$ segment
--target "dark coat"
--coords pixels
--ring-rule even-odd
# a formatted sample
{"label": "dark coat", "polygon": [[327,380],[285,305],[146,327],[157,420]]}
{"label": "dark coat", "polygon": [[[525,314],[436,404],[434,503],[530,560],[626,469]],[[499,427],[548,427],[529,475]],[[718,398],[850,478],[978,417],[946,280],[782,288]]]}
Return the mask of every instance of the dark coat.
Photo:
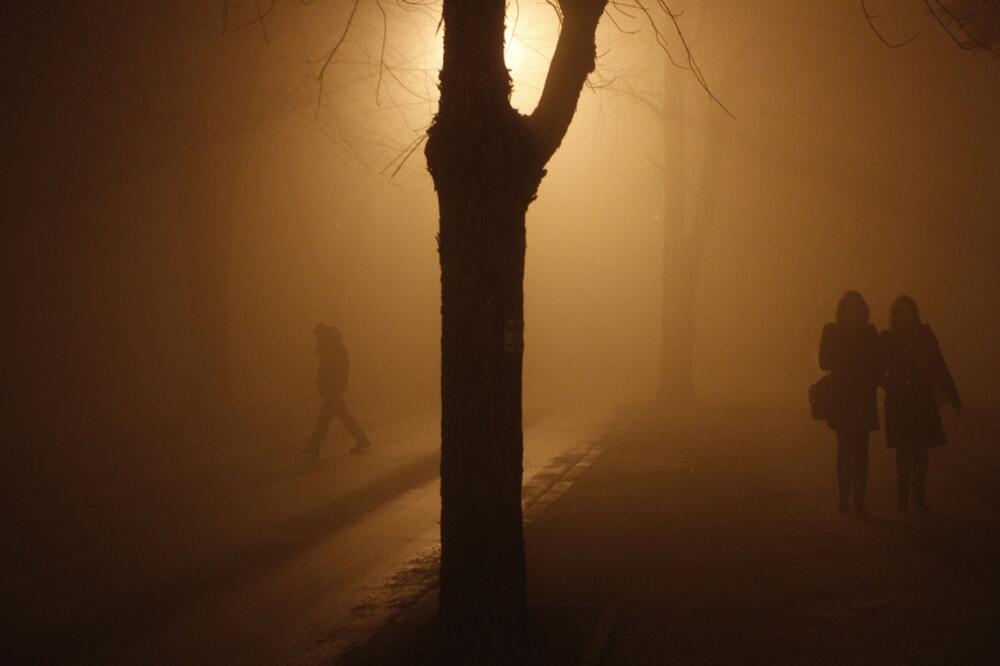
{"label": "dark coat", "polygon": [[836,431],[852,430],[877,430],[879,426],[876,396],[879,366],[878,333],[872,324],[850,327],[830,322],[823,329],[820,346],[819,360],[821,369],[830,371],[833,398],[832,415],[827,424]]}
{"label": "dark coat", "polygon": [[320,394],[324,396],[337,395],[342,395],[346,392],[348,384],[349,365],[347,352],[339,336],[330,336],[320,340],[317,346],[317,353],[320,357],[317,384]]}
{"label": "dark coat", "polygon": [[945,445],[947,440],[943,428],[936,394],[939,389],[954,404],[959,404],[958,392],[941,352],[937,338],[929,326],[921,325],[908,334],[895,331],[884,331],[880,337],[881,366],[884,373],[886,436],[889,447],[927,446],[932,447]]}

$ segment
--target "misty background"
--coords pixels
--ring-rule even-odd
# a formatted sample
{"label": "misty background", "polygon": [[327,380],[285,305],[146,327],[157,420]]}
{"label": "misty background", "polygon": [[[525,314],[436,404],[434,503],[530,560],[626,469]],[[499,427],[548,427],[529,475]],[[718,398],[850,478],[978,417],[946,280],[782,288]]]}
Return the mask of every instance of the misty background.
{"label": "misty background", "polygon": [[[312,328],[319,320],[340,327],[352,361],[348,402],[363,422],[437,409],[439,322],[436,202],[419,141],[433,113],[439,44],[434,11],[391,8],[384,53],[380,16],[366,13],[318,85],[324,57],[343,31],[348,6],[279,6],[261,22],[248,7],[234,7],[226,31],[213,3],[49,3],[6,10],[3,181],[5,185],[5,438],[10,475],[18,484],[67,475],[90,457],[140,454],[152,438],[187,447],[188,435],[235,423],[276,427],[310,420],[317,407]],[[602,401],[645,401],[655,396],[659,377],[664,218],[679,210],[664,177],[670,169],[684,169],[683,215],[694,217],[701,192],[716,192],[698,296],[694,375],[698,397],[707,401],[806,409],[805,387],[816,378],[818,334],[845,288],[862,290],[881,329],[894,296],[909,292],[937,333],[967,405],[996,416],[1000,356],[996,352],[1000,191],[983,183],[998,182],[997,64],[993,56],[965,54],[934,29],[918,4],[887,3],[878,24],[887,34],[920,37],[900,50],[880,44],[854,4],[785,2],[694,2],[682,23],[712,91],[733,115],[712,102],[687,72],[670,66],[649,32],[630,35],[603,24],[597,72],[527,218],[525,412]],[[521,3],[512,56],[516,106],[529,111],[539,91],[558,25],[544,3]],[[722,125],[726,136],[718,170],[700,169]],[[685,100],[662,113],[664,85]]]}

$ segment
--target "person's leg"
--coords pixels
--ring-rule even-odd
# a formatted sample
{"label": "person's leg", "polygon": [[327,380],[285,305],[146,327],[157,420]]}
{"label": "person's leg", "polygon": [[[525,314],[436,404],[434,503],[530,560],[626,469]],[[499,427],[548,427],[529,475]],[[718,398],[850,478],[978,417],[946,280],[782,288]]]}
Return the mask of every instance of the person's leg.
{"label": "person's leg", "polygon": [[851,478],[849,438],[846,432],[837,430],[837,451],[836,464],[839,494],[839,502],[838,507],[841,512],[846,512],[849,508],[849,501],[851,482]]}
{"label": "person's leg", "polygon": [[928,449],[926,446],[914,447],[913,454],[913,467],[912,476],[914,507],[919,513],[926,513],[928,509],[926,502],[926,486],[928,463]]}
{"label": "person's leg", "polygon": [[853,440],[852,473],[852,494],[855,513],[862,514],[866,513],[865,499],[867,482],[869,458],[868,452],[870,433],[866,429],[857,433]]}
{"label": "person's leg", "polygon": [[897,482],[897,509],[901,512],[906,512],[909,508],[910,478],[912,473],[913,461],[912,450],[907,446],[897,445],[896,450]]}
{"label": "person's leg", "polygon": [[327,396],[324,400],[311,437],[308,444],[305,448],[306,452],[312,455],[317,455],[321,444],[326,435],[334,413],[333,405],[331,403],[331,398]]}
{"label": "person's leg", "polygon": [[358,423],[348,409],[341,396],[337,396],[333,401],[333,408],[342,424],[355,441],[355,448],[360,449],[369,448],[370,442]]}

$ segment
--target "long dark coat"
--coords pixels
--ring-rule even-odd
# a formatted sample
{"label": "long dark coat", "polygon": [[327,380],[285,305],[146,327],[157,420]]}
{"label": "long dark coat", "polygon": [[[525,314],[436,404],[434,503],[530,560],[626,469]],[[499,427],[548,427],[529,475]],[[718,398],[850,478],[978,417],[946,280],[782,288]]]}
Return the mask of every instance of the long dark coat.
{"label": "long dark coat", "polygon": [[877,430],[879,426],[876,396],[879,368],[878,335],[874,325],[846,326],[830,322],[823,329],[820,346],[819,361],[821,369],[830,371],[833,397],[832,415],[827,424],[833,429],[839,431]]}
{"label": "long dark coat", "polygon": [[954,405],[960,402],[955,384],[943,357],[937,338],[929,326],[921,325],[908,334],[891,330],[883,332],[880,337],[880,357],[884,375],[886,436],[889,447],[938,447],[947,443],[942,424],[936,392],[940,389]]}

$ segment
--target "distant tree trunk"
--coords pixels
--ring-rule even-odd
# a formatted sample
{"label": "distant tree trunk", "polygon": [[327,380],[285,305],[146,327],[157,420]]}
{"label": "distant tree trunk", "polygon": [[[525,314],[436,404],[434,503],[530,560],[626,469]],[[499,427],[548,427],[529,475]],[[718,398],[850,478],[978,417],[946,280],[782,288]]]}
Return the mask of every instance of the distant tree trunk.
{"label": "distant tree trunk", "polygon": [[697,300],[701,274],[701,255],[687,238],[665,242],[664,255],[663,314],[662,359],[659,397],[662,401],[678,404],[684,404],[694,400],[694,354],[696,331]]}
{"label": "distant tree trunk", "polygon": [[440,78],[441,101],[426,147],[427,162],[437,190],[440,213],[439,249],[442,287],[442,405],[440,618],[446,662],[490,664],[520,663],[524,654],[526,581],[521,508],[522,456],[522,334],[526,212],[545,173],[544,166],[562,140],[595,57],[594,35],[604,4],[601,0],[564,3],[564,22],[541,101],[532,116],[523,116],[510,107],[511,80],[503,58],[505,0],[478,1],[444,0],[444,57]]}
{"label": "distant tree trunk", "polygon": [[665,402],[683,403],[693,398],[693,361],[695,297],[690,282],[697,267],[691,260],[687,229],[686,198],[687,187],[685,170],[686,108],[684,97],[684,80],[673,68],[667,65],[664,77],[664,89],[661,119],[663,134],[664,180],[661,331],[659,399]]}
{"label": "distant tree trunk", "polygon": [[[682,404],[695,400],[695,348],[697,336],[697,313],[705,251],[715,219],[722,162],[729,134],[729,122],[723,118],[710,120],[707,126],[699,178],[692,184],[696,195],[692,215],[687,214],[687,190],[689,186],[683,169],[686,128],[683,86],[682,81],[675,87],[667,83],[663,113],[664,142],[666,154],[663,265],[663,287],[659,397],[661,401]],[[670,79],[673,73],[668,68],[666,79]]]}

